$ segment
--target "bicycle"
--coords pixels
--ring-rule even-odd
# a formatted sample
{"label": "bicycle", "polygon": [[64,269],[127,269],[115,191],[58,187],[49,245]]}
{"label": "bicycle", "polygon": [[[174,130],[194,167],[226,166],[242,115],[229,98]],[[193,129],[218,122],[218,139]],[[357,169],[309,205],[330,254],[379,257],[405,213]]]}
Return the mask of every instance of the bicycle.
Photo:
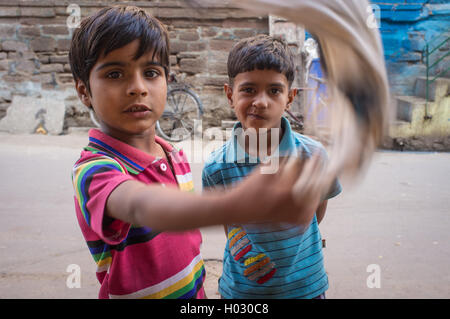
{"label": "bicycle", "polygon": [[[203,113],[203,105],[198,95],[193,91],[189,85],[177,81],[175,74],[171,73],[168,80],[168,88],[166,104],[162,115],[156,123],[156,130],[158,135],[166,140],[173,142],[179,142],[197,134],[201,134],[201,126],[199,120],[201,120]],[[92,122],[98,127],[101,127],[95,116],[95,113],[90,108],[90,117]]]}
{"label": "bicycle", "polygon": [[198,95],[193,91],[189,85],[177,81],[175,74],[171,73],[169,76],[169,87],[167,95],[167,102],[161,118],[157,121],[156,126],[159,135],[163,138],[169,141],[178,142],[197,134],[201,134],[201,126],[199,120],[201,120],[203,113],[203,105]]}

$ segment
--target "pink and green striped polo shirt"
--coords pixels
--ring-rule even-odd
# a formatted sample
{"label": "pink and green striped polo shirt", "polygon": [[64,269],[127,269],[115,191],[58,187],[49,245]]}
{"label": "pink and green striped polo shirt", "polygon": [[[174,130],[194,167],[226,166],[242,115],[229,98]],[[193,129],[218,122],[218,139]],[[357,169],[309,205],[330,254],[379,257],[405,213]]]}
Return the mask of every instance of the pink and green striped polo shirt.
{"label": "pink and green striped polo shirt", "polygon": [[74,164],[72,177],[75,194],[75,207],[79,224],[90,251],[97,265],[97,277],[101,285],[99,298],[204,298],[203,282],[205,277],[204,263],[200,253],[200,247],[202,240],[199,230],[183,232],[157,232],[148,227],[136,226],[105,216],[105,206],[108,197],[115,188],[123,182],[130,180],[137,180],[147,184],[158,183],[166,187],[178,187],[184,191],[193,191],[192,174],[183,150],[179,150],[156,136],[156,142],[162,146],[169,160],[153,157],[131,146],[109,136],[96,129],[89,131],[89,145],[83,149],[80,159]]}

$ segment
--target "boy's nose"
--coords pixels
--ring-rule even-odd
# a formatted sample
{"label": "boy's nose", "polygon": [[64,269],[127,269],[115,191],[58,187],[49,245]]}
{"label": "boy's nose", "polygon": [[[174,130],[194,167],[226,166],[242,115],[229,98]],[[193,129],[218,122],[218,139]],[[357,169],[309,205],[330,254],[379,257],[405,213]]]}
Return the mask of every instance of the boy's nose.
{"label": "boy's nose", "polygon": [[148,94],[148,90],[145,84],[145,81],[142,76],[138,75],[137,75],[135,76],[134,76],[131,82],[128,87],[127,94],[130,96],[145,96]]}
{"label": "boy's nose", "polygon": [[267,96],[263,93],[258,95],[257,95],[252,103],[252,106],[259,108],[267,108],[268,106],[268,101]]}

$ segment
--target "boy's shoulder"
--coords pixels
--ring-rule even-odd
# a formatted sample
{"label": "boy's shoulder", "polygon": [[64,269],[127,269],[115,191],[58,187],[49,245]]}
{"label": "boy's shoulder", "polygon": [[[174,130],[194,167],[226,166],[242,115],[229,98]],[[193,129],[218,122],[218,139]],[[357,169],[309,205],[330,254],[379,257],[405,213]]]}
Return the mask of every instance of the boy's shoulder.
{"label": "boy's shoulder", "polygon": [[[233,144],[231,139],[228,139],[222,146],[212,151],[208,158],[205,162],[204,166],[204,170],[213,171],[233,164],[226,160],[228,155],[232,150]],[[304,151],[309,154],[313,153],[316,151],[325,152],[325,149],[321,142],[318,141],[313,138],[299,133],[294,131],[290,131],[291,138],[295,146],[295,149],[299,150]]]}
{"label": "boy's shoulder", "polygon": [[228,139],[222,146],[218,148],[211,152],[204,164],[204,166],[203,170],[206,171],[215,171],[226,165],[226,155],[231,143]]}
{"label": "boy's shoulder", "polygon": [[302,149],[308,152],[309,153],[311,153],[317,150],[321,150],[321,151],[325,150],[325,149],[321,142],[309,136],[293,131],[291,131],[291,134],[294,142],[297,149]]}
{"label": "boy's shoulder", "polygon": [[79,158],[77,159],[72,168],[72,176],[78,175],[82,172],[86,173],[89,172],[99,172],[112,169],[117,171],[123,174],[128,175],[134,172],[121,160],[116,156],[114,156],[108,152],[104,152],[94,149],[88,145],[82,148]]}

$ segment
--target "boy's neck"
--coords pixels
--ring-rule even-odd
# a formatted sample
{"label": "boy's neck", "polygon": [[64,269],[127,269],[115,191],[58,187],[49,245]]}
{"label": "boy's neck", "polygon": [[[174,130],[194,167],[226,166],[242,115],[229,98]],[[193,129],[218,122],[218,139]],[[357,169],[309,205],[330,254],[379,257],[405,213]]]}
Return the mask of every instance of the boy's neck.
{"label": "boy's neck", "polygon": [[156,142],[155,137],[156,135],[154,129],[153,131],[142,134],[129,135],[125,136],[126,135],[111,134],[108,132],[104,132],[107,134],[129,145],[134,147],[147,154],[154,157],[165,157],[165,153],[161,146]]}

